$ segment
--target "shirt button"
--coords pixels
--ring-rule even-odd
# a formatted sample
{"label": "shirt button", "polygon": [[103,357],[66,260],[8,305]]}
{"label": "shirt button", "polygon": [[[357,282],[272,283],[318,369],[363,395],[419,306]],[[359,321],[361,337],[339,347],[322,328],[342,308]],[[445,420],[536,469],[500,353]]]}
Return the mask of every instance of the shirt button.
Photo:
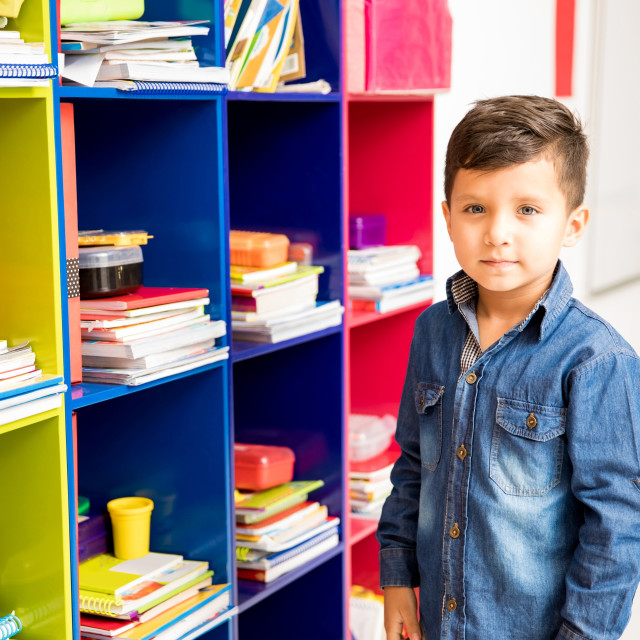
{"label": "shirt button", "polygon": [[423,406],[424,406],[424,394],[421,394],[420,397],[420,405]]}
{"label": "shirt button", "polygon": [[452,612],[456,610],[457,608],[457,602],[455,598],[452,598],[447,601],[446,606],[448,610]]}
{"label": "shirt button", "polygon": [[456,455],[460,460],[464,460],[466,457],[468,452],[467,452],[466,448],[463,444],[461,445],[460,445],[456,451]]}
{"label": "shirt button", "polygon": [[526,420],[526,426],[530,429],[534,429],[537,425],[537,420],[534,414],[535,413],[530,413]]}
{"label": "shirt button", "polygon": [[477,380],[477,375],[473,372],[471,372],[466,375],[466,382],[471,385],[475,383]]}
{"label": "shirt button", "polygon": [[452,526],[449,533],[451,538],[455,539],[459,538],[460,534],[460,530],[458,526],[458,523],[455,523],[453,527]]}

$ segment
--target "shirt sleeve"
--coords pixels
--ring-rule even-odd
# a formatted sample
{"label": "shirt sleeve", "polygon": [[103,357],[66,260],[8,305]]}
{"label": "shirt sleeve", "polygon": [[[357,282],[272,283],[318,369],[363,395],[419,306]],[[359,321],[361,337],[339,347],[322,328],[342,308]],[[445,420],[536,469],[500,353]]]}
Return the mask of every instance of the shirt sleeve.
{"label": "shirt sleeve", "polygon": [[416,360],[416,338],[414,333],[399,410],[396,432],[396,439],[402,451],[392,470],[391,477],[393,488],[384,505],[377,532],[377,538],[380,545],[380,588],[387,586],[402,586],[415,587],[419,586],[419,574],[416,550],[421,477],[419,430],[418,414],[415,409],[414,396],[417,383]]}
{"label": "shirt sleeve", "polygon": [[584,365],[570,376],[568,385],[569,399],[566,435],[569,456],[572,464],[572,492],[583,506],[584,519],[579,532],[579,540],[566,577],[566,597],[562,612],[564,622],[556,640],[614,640],[621,636],[630,616],[632,602],[640,574],[640,362],[635,354],[627,351],[607,354],[594,361]]}

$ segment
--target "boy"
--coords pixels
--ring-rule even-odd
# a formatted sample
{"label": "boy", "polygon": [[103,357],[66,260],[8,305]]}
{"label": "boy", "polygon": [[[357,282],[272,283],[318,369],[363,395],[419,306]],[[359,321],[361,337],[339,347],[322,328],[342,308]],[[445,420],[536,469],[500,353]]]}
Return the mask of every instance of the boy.
{"label": "boy", "polygon": [[[394,488],[384,507],[379,527],[381,585],[384,589],[387,640],[401,639],[403,622],[412,640],[488,640],[610,640],[620,637],[627,623],[640,572],[640,362],[634,351],[608,324],[571,297],[572,285],[558,257],[562,246],[574,246],[583,234],[590,214],[583,205],[588,147],[579,122],[566,107],[554,100],[531,96],[513,96],[479,101],[452,133],[446,156],[444,215],[461,271],[447,281],[447,300],[426,310],[416,322],[395,435],[403,451],[391,474]],[[419,623],[414,588],[419,587]]]}

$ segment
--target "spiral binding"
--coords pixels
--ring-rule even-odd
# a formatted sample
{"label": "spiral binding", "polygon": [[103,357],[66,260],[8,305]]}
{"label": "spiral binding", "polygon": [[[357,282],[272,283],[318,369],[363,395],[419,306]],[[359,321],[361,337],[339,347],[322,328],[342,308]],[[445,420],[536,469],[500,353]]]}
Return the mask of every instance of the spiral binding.
{"label": "spiral binding", "polygon": [[130,81],[132,86],[125,89],[117,89],[123,91],[132,91],[142,95],[163,93],[164,94],[223,94],[227,92],[227,86],[223,84],[191,82],[163,82],[141,81]]}
{"label": "spiral binding", "polygon": [[13,613],[0,619],[0,640],[4,640],[13,636],[22,630],[22,624],[19,618]]}
{"label": "spiral binding", "polygon": [[91,596],[80,595],[80,610],[90,613],[95,613],[101,615],[110,616],[114,617],[118,615],[112,611],[112,607],[118,605],[118,606],[124,603],[120,600],[116,600]]}
{"label": "spiral binding", "polygon": [[0,78],[52,78],[58,76],[58,70],[56,65],[52,64],[38,64],[34,65],[26,64],[0,64]]}

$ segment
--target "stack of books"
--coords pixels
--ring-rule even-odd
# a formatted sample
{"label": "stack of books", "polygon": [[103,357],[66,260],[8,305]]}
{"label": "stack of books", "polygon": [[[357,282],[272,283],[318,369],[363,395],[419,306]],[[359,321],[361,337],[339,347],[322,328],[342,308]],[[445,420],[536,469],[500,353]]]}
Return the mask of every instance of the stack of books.
{"label": "stack of books", "polygon": [[350,503],[352,516],[367,519],[379,519],[384,502],[392,489],[390,477],[391,471],[399,453],[398,449],[390,448],[376,456],[366,460],[350,462],[349,475]]}
{"label": "stack of books", "polygon": [[231,584],[212,585],[212,573],[206,561],[185,560],[181,555],[152,552],[139,559],[122,561],[109,554],[101,554],[79,564],[78,576],[80,592],[79,607],[81,612],[80,623],[82,637],[101,639],[115,637],[128,640],[175,640],[227,612],[230,604]]}
{"label": "stack of books", "polygon": [[79,84],[89,86],[131,89],[132,81],[142,81],[172,83],[201,83],[211,85],[227,85],[229,72],[223,67],[201,66],[196,56],[192,41],[192,36],[206,36],[210,28],[202,24],[208,21],[153,22],[129,20],[103,22],[71,24],[61,27],[62,50],[65,55],[64,67],[61,74],[65,79],[65,84]]}
{"label": "stack of books", "polygon": [[244,91],[275,92],[278,83],[304,78],[306,73],[303,36],[299,8],[299,0],[225,0],[224,7],[226,58],[226,66],[230,74],[230,88]]}
{"label": "stack of books", "polygon": [[339,518],[329,516],[325,505],[307,500],[309,493],[323,485],[321,480],[309,481],[293,481],[259,492],[241,494],[236,503],[236,543],[238,578],[266,583],[274,580],[338,545],[339,541]]}
{"label": "stack of books", "polygon": [[348,251],[348,290],[352,310],[369,311],[384,313],[414,304],[431,302],[433,295],[433,276],[426,274],[420,274],[416,263],[421,256],[420,249],[414,245],[390,245],[364,249]]}
{"label": "stack of books", "polygon": [[62,403],[62,396],[67,388],[61,376],[43,373],[36,363],[36,356],[28,342],[9,347],[6,340],[0,340],[0,425],[60,407]]}
{"label": "stack of books", "polygon": [[386,640],[384,625],[384,599],[382,595],[359,585],[352,585],[349,602],[349,625],[353,640]]}
{"label": "stack of books", "polygon": [[208,289],[159,287],[142,287],[135,292],[106,298],[81,300],[81,320],[83,381],[110,384],[121,384],[134,386],[186,371],[228,358],[228,347],[216,346],[216,339],[226,335],[226,323],[221,320],[213,321],[203,308],[209,303]]}
{"label": "stack of books", "polygon": [[263,268],[231,265],[232,321],[232,334],[234,339],[253,342],[275,343],[341,324],[344,309],[338,300],[328,301],[317,301],[319,275],[324,271],[323,266],[302,265],[291,260],[271,267]]}
{"label": "stack of books", "polygon": [[55,65],[50,64],[49,54],[45,50],[45,42],[25,42],[19,31],[5,28],[8,22],[6,17],[0,17],[0,87],[33,86],[48,86],[51,78],[57,76],[57,69]]}

